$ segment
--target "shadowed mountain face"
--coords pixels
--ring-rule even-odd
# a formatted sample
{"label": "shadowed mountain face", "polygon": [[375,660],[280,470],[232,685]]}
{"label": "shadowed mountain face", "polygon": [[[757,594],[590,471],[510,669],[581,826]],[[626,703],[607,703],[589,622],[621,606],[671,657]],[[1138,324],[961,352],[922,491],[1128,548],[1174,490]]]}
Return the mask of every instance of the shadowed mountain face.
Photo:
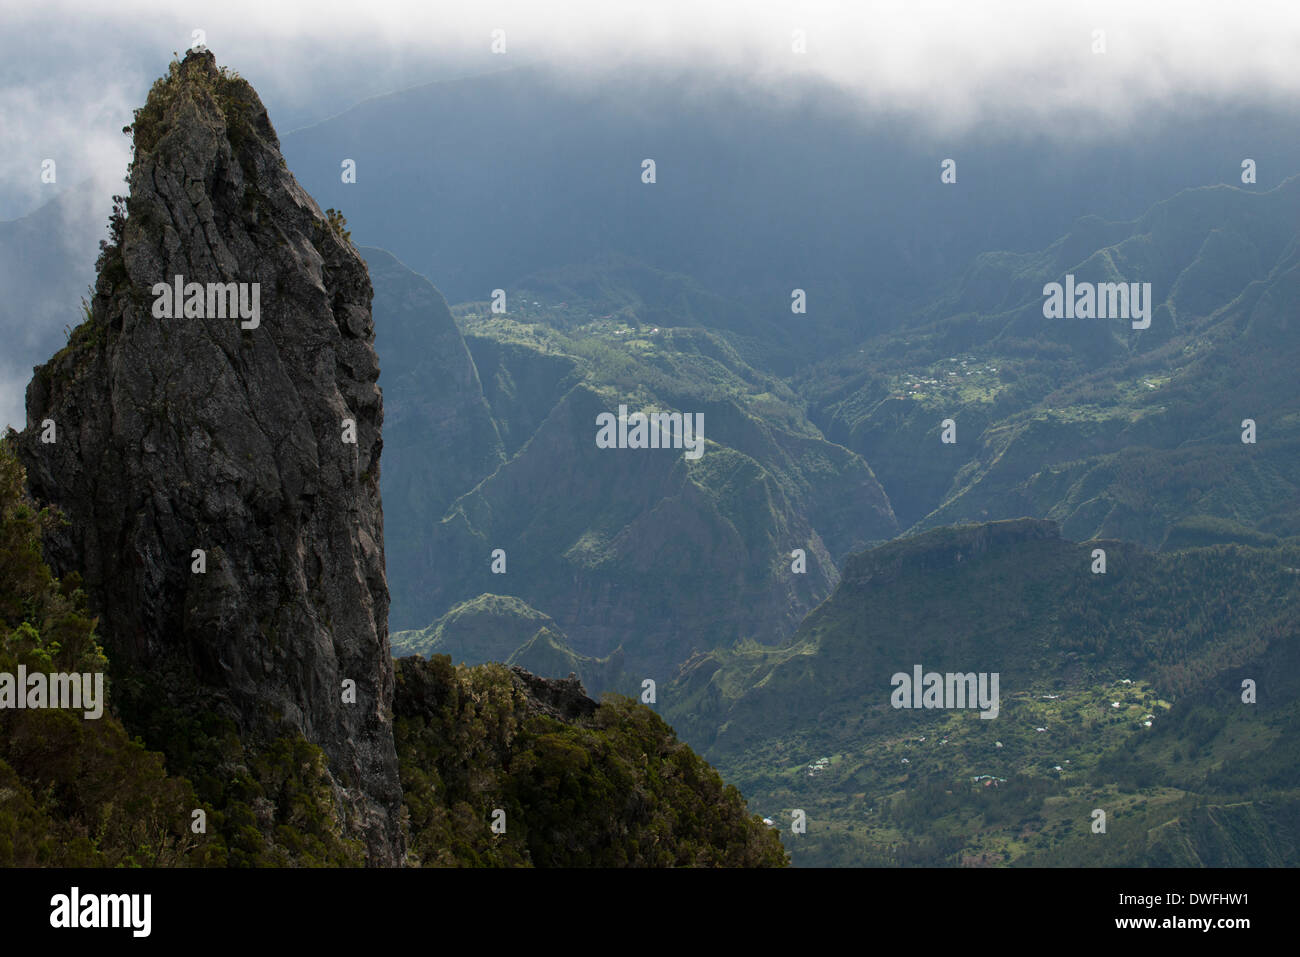
{"label": "shadowed mountain face", "polygon": [[[113,659],[155,678],[130,705],[143,716],[175,708],[229,717],[250,742],[296,733],[326,750],[347,833],[364,838],[372,864],[394,864],[403,854],[397,818],[400,796],[390,714],[394,675],[388,647],[383,525],[378,480],[382,412],[366,264],[287,171],[265,110],[248,83],[218,71],[211,52],[192,53],[155,87],[134,125],[135,151],[125,229],[101,259],[91,316],[64,350],[39,369],[28,391],[28,429],[17,441],[34,495],[59,507],[69,520],[50,552],[59,571],[81,570]],[[236,283],[250,308],[256,288],[258,315],[216,315],[212,296],[161,319],[148,292],[181,283]],[[51,422],[53,441],[41,441],[45,421]]]}
{"label": "shadowed mountain face", "polygon": [[412,610],[424,606],[421,590],[429,563],[430,534],[451,503],[497,469],[505,457],[496,422],[485,399],[475,364],[442,296],[429,281],[413,273],[384,249],[363,249],[374,286],[375,347],[381,358],[385,413],[385,465],[381,482],[384,502],[401,519],[389,524],[386,533],[387,563],[393,596],[392,619],[396,628],[416,620],[427,625],[427,615]]}
{"label": "shadowed mountain face", "polygon": [[[649,324],[638,298],[618,314],[572,329],[564,320],[586,323],[596,286],[635,297],[627,282],[663,285],[665,301],[692,302],[678,278],[619,261],[610,272],[578,270],[533,278],[547,292],[519,295],[505,318],[464,305],[454,320],[437,290],[382,250],[368,250],[376,286],[375,315],[386,407],[384,502],[401,520],[390,523],[388,561],[394,629],[427,628],[455,607],[488,593],[512,595],[553,619],[569,650],[594,663],[624,647],[629,667],[663,679],[691,652],[748,638],[780,640],[833,588],[839,557],[899,530],[869,465],[850,451],[825,441],[803,415],[796,397],[778,378],[755,369],[726,335],[708,330]],[[609,450],[596,444],[598,415],[629,407],[703,415],[705,447],[696,458],[679,449]],[[502,639],[444,649],[469,661],[507,660],[535,630],[507,647],[515,631],[508,616],[497,621]],[[591,664],[583,673],[593,690],[622,690],[602,682],[618,670]],[[563,316],[546,309],[563,290],[576,293]],[[793,550],[803,549],[807,573],[790,575]],[[721,592],[736,599],[722,607],[711,599]],[[664,307],[664,322],[684,318]]]}
{"label": "shadowed mountain face", "polygon": [[[1300,341],[1293,305],[1300,288],[1296,217],[1300,207],[1300,177],[1267,192],[1223,186],[1183,191],[1131,222],[1082,221],[1060,240],[1032,254],[988,253],[976,258],[955,288],[915,315],[903,329],[866,341],[858,351],[801,372],[795,384],[810,403],[810,419],[872,464],[904,525],[919,528],[1033,515],[1058,521],[1069,538],[1126,538],[1153,548],[1214,541],[1266,542],[1300,533],[1300,437],[1293,367]],[[1150,283],[1149,329],[1111,318],[1045,318],[1043,288],[1068,276],[1082,283]],[[940,444],[941,421],[953,419],[956,442]],[[1254,443],[1242,443],[1246,418],[1255,423]]]}

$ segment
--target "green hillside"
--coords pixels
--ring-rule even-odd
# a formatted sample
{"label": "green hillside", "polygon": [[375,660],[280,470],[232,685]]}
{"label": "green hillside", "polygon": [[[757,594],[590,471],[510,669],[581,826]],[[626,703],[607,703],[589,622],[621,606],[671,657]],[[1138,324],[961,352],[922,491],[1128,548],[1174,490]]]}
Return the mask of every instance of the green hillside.
{"label": "green hillside", "polygon": [[[1170,847],[1176,832],[1187,846],[1177,861],[1224,865],[1266,854],[1266,846],[1247,834],[1217,851],[1213,830],[1228,819],[1191,813],[1202,806],[1248,804],[1264,821],[1293,817],[1300,787],[1292,743],[1300,729],[1300,687],[1292,675],[1297,653],[1296,602],[1300,595],[1300,549],[1217,546],[1157,554],[1117,542],[1074,543],[1060,538],[1050,523],[1025,520],[933,530],[865,552],[847,562],[839,588],[781,649],[738,649],[693,659],[664,696],[668,718],[750,796],[752,808],[772,818],[795,807],[808,812],[808,834],[785,836],[796,864],[1150,863],[1147,844],[1120,836],[1140,818],[1146,830],[1183,822],[1155,842]],[[1000,710],[988,720],[969,709],[897,709],[891,706],[891,676],[919,664],[927,671],[1000,674]],[[1093,808],[1109,809],[1109,842],[1089,831]],[[1242,677],[1258,681],[1259,704],[1240,703]],[[1094,575],[1092,551],[1106,550],[1107,571]],[[1285,843],[1267,852],[1297,861]]]}

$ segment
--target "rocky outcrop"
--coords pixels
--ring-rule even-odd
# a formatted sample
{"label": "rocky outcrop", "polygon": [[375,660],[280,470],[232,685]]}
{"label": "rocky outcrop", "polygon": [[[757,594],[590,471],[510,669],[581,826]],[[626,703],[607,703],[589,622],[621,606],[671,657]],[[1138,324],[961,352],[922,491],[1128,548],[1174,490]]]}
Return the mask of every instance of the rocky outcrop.
{"label": "rocky outcrop", "polygon": [[535,675],[519,667],[511,667],[512,677],[524,690],[528,698],[529,711],[567,721],[575,721],[592,716],[597,708],[596,702],[588,697],[581,681],[572,673],[565,679],[549,679]]}
{"label": "rocky outcrop", "polygon": [[[457,717],[456,734],[475,721],[458,710],[474,697],[473,693],[466,694],[453,678],[456,672],[448,660],[432,661],[415,655],[396,660],[398,679],[394,710],[398,717],[418,717],[427,719],[454,700]],[[596,713],[598,704],[588,696],[580,679],[572,673],[566,678],[543,678],[516,666],[496,673],[506,676],[521,716],[542,715],[572,724],[579,724]],[[481,668],[468,670],[461,668],[461,674],[490,675],[490,671]]]}
{"label": "rocky outcrop", "polygon": [[[233,720],[246,743],[298,733],[326,751],[343,834],[364,839],[370,864],[396,865],[404,855],[398,820],[401,796],[391,726],[393,671],[387,635],[388,606],[379,471],[383,414],[367,269],[338,218],[326,215],[288,172],[266,111],[248,83],[218,68],[210,51],[191,52],[155,85],[133,128],[135,151],[125,218],[101,258],[91,315],[66,348],[36,372],[27,395],[28,426],[16,442],[35,498],[57,506],[69,520],[49,541],[49,558],[60,572],[80,570],[113,662],[152,676],[168,707]],[[204,295],[175,305],[174,318],[160,317],[160,295],[179,281],[204,284]],[[254,316],[220,312],[207,284],[235,283]]]}

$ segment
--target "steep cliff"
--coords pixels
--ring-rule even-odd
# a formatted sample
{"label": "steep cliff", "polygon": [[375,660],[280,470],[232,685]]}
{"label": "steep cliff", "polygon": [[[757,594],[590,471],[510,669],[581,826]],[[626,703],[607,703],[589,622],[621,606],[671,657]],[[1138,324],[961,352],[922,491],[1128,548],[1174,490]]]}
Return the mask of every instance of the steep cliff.
{"label": "steep cliff", "polygon": [[35,498],[58,507],[69,521],[48,542],[47,554],[58,573],[80,570],[110,658],[121,670],[117,684],[122,709],[180,765],[179,746],[160,740],[177,719],[232,721],[246,746],[299,736],[324,749],[340,834],[364,841],[369,864],[397,864],[405,853],[398,819],[401,798],[391,724],[393,673],[388,644],[383,522],[378,477],[383,413],[370,307],[372,291],[365,264],[336,216],[324,213],[288,172],[266,111],[248,83],[218,68],[210,51],[195,51],[157,82],[135,120],[129,196],[113,219],[114,242],[103,249],[90,315],[64,350],[38,370],[27,392],[28,426],[15,442]]}

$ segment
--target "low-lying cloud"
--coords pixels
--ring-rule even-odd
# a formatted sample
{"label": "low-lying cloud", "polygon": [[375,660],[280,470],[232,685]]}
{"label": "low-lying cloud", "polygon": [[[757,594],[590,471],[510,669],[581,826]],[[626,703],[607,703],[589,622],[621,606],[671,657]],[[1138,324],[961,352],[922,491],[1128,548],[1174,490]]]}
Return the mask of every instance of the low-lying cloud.
{"label": "low-lying cloud", "polygon": [[[1098,126],[1110,130],[1170,101],[1283,103],[1300,93],[1300,5],[1288,0],[1146,0],[1095,0],[1083,8],[1034,0],[754,3],[744,0],[657,0],[653,3],[596,0],[464,2],[391,2],[230,0],[177,7],[154,0],[123,0],[91,12],[73,0],[51,0],[8,14],[0,55],[0,220],[34,209],[54,192],[38,178],[43,158],[59,159],[60,184],[89,178],[111,184],[122,175],[128,143],[119,131],[171,55],[188,47],[198,29],[221,59],[255,83],[283,128],[338,112],[367,96],[449,75],[542,60],[564,75],[588,81],[613,65],[690,72],[705,82],[723,80],[779,96],[797,75],[830,83],[866,112],[912,115],[919,125],[949,134],[989,125],[1059,136],[1089,136]],[[504,31],[505,55],[491,53],[496,30]]]}

